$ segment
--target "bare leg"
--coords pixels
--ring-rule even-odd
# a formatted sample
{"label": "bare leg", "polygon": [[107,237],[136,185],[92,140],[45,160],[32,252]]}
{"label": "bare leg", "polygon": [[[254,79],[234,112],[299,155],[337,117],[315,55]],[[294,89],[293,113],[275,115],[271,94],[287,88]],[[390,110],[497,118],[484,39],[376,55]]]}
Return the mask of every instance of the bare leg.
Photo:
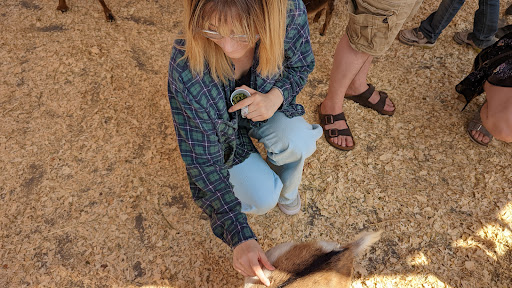
{"label": "bare leg", "polygon": [[[501,87],[492,85],[486,82],[484,88],[486,93],[487,101],[482,108],[480,113],[483,126],[497,139],[508,143],[512,142],[512,87]],[[481,133],[476,131],[472,131],[472,135],[479,140],[485,143],[489,143],[490,139]]]}
{"label": "bare leg", "polygon": [[[338,114],[343,112],[343,104],[344,96],[350,84],[371,55],[354,50],[350,45],[347,35],[343,35],[338,44],[334,56],[334,60],[329,83],[328,93],[321,106],[321,110],[322,114]],[[339,136],[331,140],[338,145],[346,147],[354,146],[352,137],[344,136]],[[327,125],[326,124],[325,129],[342,129],[347,128],[346,121],[339,121],[333,124]]]}
{"label": "bare leg", "polygon": [[370,67],[373,60],[373,56],[370,55],[355,77],[350,84],[345,94],[348,95],[355,95],[360,94],[365,91],[368,87],[367,82],[367,77],[369,70]]}
{"label": "bare leg", "polygon": [[[360,94],[368,88],[366,80],[367,76],[373,57],[366,53],[355,50],[351,47],[347,36],[343,35],[339,42],[334,55],[334,62],[331,72],[331,76],[329,84],[328,93],[322,104],[321,109],[322,114],[338,114],[343,112],[343,102],[345,94],[350,91],[350,95]],[[335,144],[347,147],[353,146],[353,141],[352,137],[344,136],[338,136],[332,140]],[[347,128],[346,121],[339,121],[324,127],[327,129],[342,129]],[[388,98],[384,109],[388,111],[394,110],[394,106]],[[375,103],[380,99],[377,90],[368,101]]]}

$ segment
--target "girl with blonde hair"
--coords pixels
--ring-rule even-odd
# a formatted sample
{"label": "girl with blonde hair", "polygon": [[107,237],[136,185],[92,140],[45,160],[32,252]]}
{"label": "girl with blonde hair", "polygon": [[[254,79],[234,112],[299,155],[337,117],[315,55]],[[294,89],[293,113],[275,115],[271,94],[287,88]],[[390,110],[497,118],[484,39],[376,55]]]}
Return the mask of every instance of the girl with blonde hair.
{"label": "girl with blonde hair", "polygon": [[[168,91],[175,130],[181,154],[185,164],[193,198],[199,207],[209,216],[213,233],[233,249],[233,267],[244,276],[257,276],[265,285],[271,284],[263,273],[261,265],[273,270],[247,222],[246,213],[262,215],[277,205],[286,214],[293,215],[300,211],[301,203],[298,191],[305,159],[316,150],[316,141],[322,134],[321,126],[308,124],[301,116],[305,113],[303,106],[296,103],[296,97],[303,87],[314,66],[314,58],[311,48],[306,10],[302,0],[184,0],[184,32],[173,47],[169,68]],[[235,104],[231,104],[230,96],[238,87],[247,90],[250,96]],[[268,155],[265,161],[253,144],[251,137],[263,144]]]}

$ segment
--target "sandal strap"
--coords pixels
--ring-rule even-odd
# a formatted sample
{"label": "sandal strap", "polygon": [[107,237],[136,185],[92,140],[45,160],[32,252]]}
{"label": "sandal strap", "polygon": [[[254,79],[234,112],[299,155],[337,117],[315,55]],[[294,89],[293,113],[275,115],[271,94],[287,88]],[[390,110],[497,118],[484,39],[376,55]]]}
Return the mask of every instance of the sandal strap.
{"label": "sandal strap", "polygon": [[471,131],[477,131],[483,134],[489,138],[490,139],[494,138],[493,137],[493,135],[484,127],[482,123],[474,120],[471,120],[468,124],[467,129]]}
{"label": "sandal strap", "polygon": [[333,142],[335,137],[340,136],[347,136],[353,138],[352,134],[347,123],[347,128],[341,129],[325,129],[325,125],[335,123],[333,122],[339,121],[346,120],[345,116],[343,112],[335,115],[329,114],[321,114],[321,104],[319,104],[317,109],[321,124],[327,143],[332,146],[339,150],[348,151],[353,149],[356,143],[353,141],[354,145],[348,147],[339,145]]}
{"label": "sandal strap", "polygon": [[[476,112],[474,115],[472,120],[470,120],[467,126],[467,131],[472,140],[476,142],[481,145],[487,146],[493,138],[493,136],[483,125],[480,115],[480,112],[483,106],[483,104]],[[477,131],[483,134],[489,138],[489,142],[485,143],[484,143],[473,137],[471,131]]]}
{"label": "sandal strap", "polygon": [[369,99],[373,94],[375,90],[375,87],[371,84],[368,83],[368,89],[362,93],[357,95],[349,96],[345,96],[346,99],[353,101],[364,107],[372,109],[382,114],[390,115],[386,113],[385,114],[384,106],[385,108],[386,99],[388,98],[388,94],[386,92],[382,91],[378,91],[379,97],[379,99],[375,104],[370,102]]}
{"label": "sandal strap", "polygon": [[346,96],[344,97],[346,98],[353,101],[357,103],[366,102],[368,102],[369,99],[373,94],[375,90],[375,86],[371,85],[373,84],[367,83],[368,87],[367,90],[366,90],[360,94],[356,95]]}
{"label": "sandal strap", "polygon": [[330,129],[324,130],[325,135],[330,138],[334,138],[338,136],[346,136],[353,137],[349,128],[339,129],[338,129],[332,128],[334,129]]}
{"label": "sandal strap", "polygon": [[342,112],[338,114],[321,114],[320,120],[322,125],[327,125],[332,124],[338,121],[342,121],[342,120],[346,121],[346,119],[344,113],[345,112]]}
{"label": "sandal strap", "polygon": [[378,91],[379,93],[379,97],[380,97],[377,103],[373,104],[374,103],[368,103],[376,108],[374,109],[378,111],[383,111],[386,101],[387,97],[388,99],[388,95],[386,92],[382,91]]}

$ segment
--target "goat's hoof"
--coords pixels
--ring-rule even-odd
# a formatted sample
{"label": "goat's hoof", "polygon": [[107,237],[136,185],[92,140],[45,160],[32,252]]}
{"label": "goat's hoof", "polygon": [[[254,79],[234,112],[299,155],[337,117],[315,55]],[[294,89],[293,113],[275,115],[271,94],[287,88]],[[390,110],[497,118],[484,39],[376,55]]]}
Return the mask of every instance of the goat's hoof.
{"label": "goat's hoof", "polygon": [[106,15],[106,21],[109,22],[115,22],[115,16],[114,18],[113,14],[110,13]]}
{"label": "goat's hoof", "polygon": [[57,8],[57,10],[61,11],[63,13],[68,11],[69,9],[67,5],[59,5]]}

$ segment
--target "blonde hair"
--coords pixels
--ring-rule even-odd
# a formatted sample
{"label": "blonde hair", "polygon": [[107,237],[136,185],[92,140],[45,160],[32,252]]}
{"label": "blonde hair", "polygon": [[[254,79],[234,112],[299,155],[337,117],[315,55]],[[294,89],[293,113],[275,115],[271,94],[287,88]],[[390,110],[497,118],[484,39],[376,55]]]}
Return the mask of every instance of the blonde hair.
{"label": "blonde hair", "polygon": [[184,0],[185,11],[184,16],[184,25],[185,53],[184,57],[188,59],[193,74],[202,75],[205,69],[205,63],[209,65],[211,75],[214,80],[226,83],[228,79],[233,78],[234,73],[230,59],[225,55],[223,51],[217,44],[201,35],[200,30],[207,29],[209,24],[213,22],[217,25],[219,34],[230,35],[233,31],[226,31],[229,24],[237,35],[249,35],[249,45],[254,46],[258,40],[257,35],[259,35],[259,64],[256,70],[265,78],[281,72],[284,59],[284,41],[286,30],[286,24],[287,0]]}

